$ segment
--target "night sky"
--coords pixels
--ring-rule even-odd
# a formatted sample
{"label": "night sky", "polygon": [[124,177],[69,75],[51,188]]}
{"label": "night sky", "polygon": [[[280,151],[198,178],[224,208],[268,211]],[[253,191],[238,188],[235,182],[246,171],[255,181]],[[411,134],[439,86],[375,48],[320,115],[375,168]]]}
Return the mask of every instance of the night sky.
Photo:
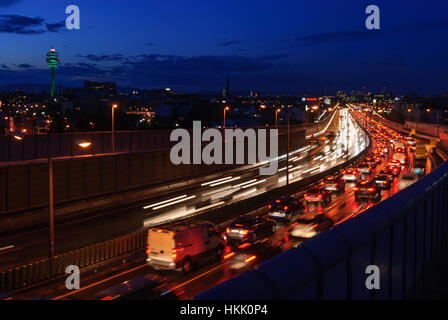
{"label": "night sky", "polygon": [[[49,70],[46,66],[45,56],[53,44],[60,54],[62,62],[57,72],[57,84],[80,87],[83,80],[116,81],[120,87],[165,88],[188,92],[219,91],[225,87],[225,77],[230,76],[232,90],[249,90],[268,93],[323,93],[326,85],[330,94],[338,90],[358,90],[365,86],[370,91],[379,91],[383,87],[403,93],[435,94],[448,91],[447,80],[447,61],[448,1],[436,0],[340,0],[290,1],[282,0],[200,0],[151,1],[145,0],[88,0],[63,1],[59,0],[0,0],[0,84],[31,83],[41,84],[49,82]],[[81,30],[68,31],[65,27],[65,7],[71,4],[79,5],[81,12]],[[365,8],[373,3],[381,8],[381,30],[370,31],[365,28]]]}

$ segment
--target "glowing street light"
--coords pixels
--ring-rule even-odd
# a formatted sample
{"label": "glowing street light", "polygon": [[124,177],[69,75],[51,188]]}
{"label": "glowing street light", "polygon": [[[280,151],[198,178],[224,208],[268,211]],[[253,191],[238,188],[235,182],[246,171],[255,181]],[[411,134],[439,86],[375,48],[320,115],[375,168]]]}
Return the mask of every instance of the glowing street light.
{"label": "glowing street light", "polygon": [[230,107],[228,106],[224,108],[224,118],[223,127],[225,130],[226,126],[226,112],[229,111],[230,111]]}
{"label": "glowing street light", "polygon": [[115,115],[115,109],[118,109],[118,105],[117,104],[113,104],[115,105],[112,105],[112,140],[111,138],[112,153],[115,153],[115,118],[114,113]]}
{"label": "glowing street light", "polygon": [[76,143],[80,148],[85,149],[86,149],[92,146],[92,142],[88,141],[77,141]]}
{"label": "glowing street light", "polygon": [[276,112],[275,117],[276,115],[275,122],[275,126],[278,127],[278,113],[282,112],[281,111],[281,109],[280,108],[276,110]]}

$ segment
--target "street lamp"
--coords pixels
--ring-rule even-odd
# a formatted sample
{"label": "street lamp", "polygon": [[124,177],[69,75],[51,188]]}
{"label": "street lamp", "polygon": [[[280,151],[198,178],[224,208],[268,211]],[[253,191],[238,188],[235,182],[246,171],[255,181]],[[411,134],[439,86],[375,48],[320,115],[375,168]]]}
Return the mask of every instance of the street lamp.
{"label": "street lamp", "polygon": [[[54,175],[52,154],[51,145],[50,143],[48,146],[48,160],[47,158],[48,164],[48,207],[49,229],[49,257],[50,259],[55,256],[55,243],[54,220],[54,181],[53,177]],[[89,141],[82,140],[75,143],[80,147],[84,149],[88,148],[93,144]],[[18,132],[14,134],[14,138],[19,141],[23,141],[24,137],[22,133]]]}
{"label": "street lamp", "polygon": [[276,111],[275,118],[275,127],[278,127],[278,113],[282,112],[281,111],[281,109],[277,109]]}
{"label": "street lamp", "polygon": [[228,106],[224,108],[224,116],[223,127],[225,130],[226,126],[226,112],[229,111],[230,111],[230,107]]}
{"label": "street lamp", "polygon": [[113,104],[115,105],[112,105],[112,140],[111,138],[112,153],[115,153],[115,119],[114,112],[115,114],[115,109],[118,109],[118,105],[117,104]]}

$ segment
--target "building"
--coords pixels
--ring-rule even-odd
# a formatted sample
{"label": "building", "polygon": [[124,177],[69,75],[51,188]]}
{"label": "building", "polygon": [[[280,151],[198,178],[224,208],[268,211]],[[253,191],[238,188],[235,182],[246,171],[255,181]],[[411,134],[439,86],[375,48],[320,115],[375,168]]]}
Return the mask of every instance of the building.
{"label": "building", "polygon": [[84,81],[84,88],[87,92],[88,94],[100,97],[116,96],[117,89],[116,84],[117,83],[111,82],[98,82]]}

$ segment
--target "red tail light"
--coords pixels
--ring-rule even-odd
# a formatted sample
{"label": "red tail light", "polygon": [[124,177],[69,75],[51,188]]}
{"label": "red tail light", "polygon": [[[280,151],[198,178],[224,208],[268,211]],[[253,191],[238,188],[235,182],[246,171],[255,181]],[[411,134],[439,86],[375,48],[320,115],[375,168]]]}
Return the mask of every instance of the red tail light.
{"label": "red tail light", "polygon": [[376,191],[375,190],[374,188],[368,188],[368,191],[372,193]]}
{"label": "red tail light", "polygon": [[226,260],[234,256],[236,254],[233,252],[230,253],[224,256],[225,261]]}
{"label": "red tail light", "polygon": [[356,187],[355,186],[354,191],[359,191],[359,189],[360,188]]}
{"label": "red tail light", "polygon": [[230,228],[227,228],[226,231],[227,234],[230,234]]}
{"label": "red tail light", "polygon": [[254,261],[256,258],[256,256],[253,256],[245,260],[246,264],[247,263]]}
{"label": "red tail light", "polygon": [[250,230],[244,230],[240,233],[245,236],[246,235],[248,235],[249,231]]}
{"label": "red tail light", "polygon": [[284,211],[286,211],[290,208],[287,206],[286,206],[284,207]]}
{"label": "red tail light", "polygon": [[271,209],[272,209],[272,205],[269,205],[268,208]]}
{"label": "red tail light", "polygon": [[147,247],[146,254],[149,255],[150,253],[150,247],[148,244]]}

